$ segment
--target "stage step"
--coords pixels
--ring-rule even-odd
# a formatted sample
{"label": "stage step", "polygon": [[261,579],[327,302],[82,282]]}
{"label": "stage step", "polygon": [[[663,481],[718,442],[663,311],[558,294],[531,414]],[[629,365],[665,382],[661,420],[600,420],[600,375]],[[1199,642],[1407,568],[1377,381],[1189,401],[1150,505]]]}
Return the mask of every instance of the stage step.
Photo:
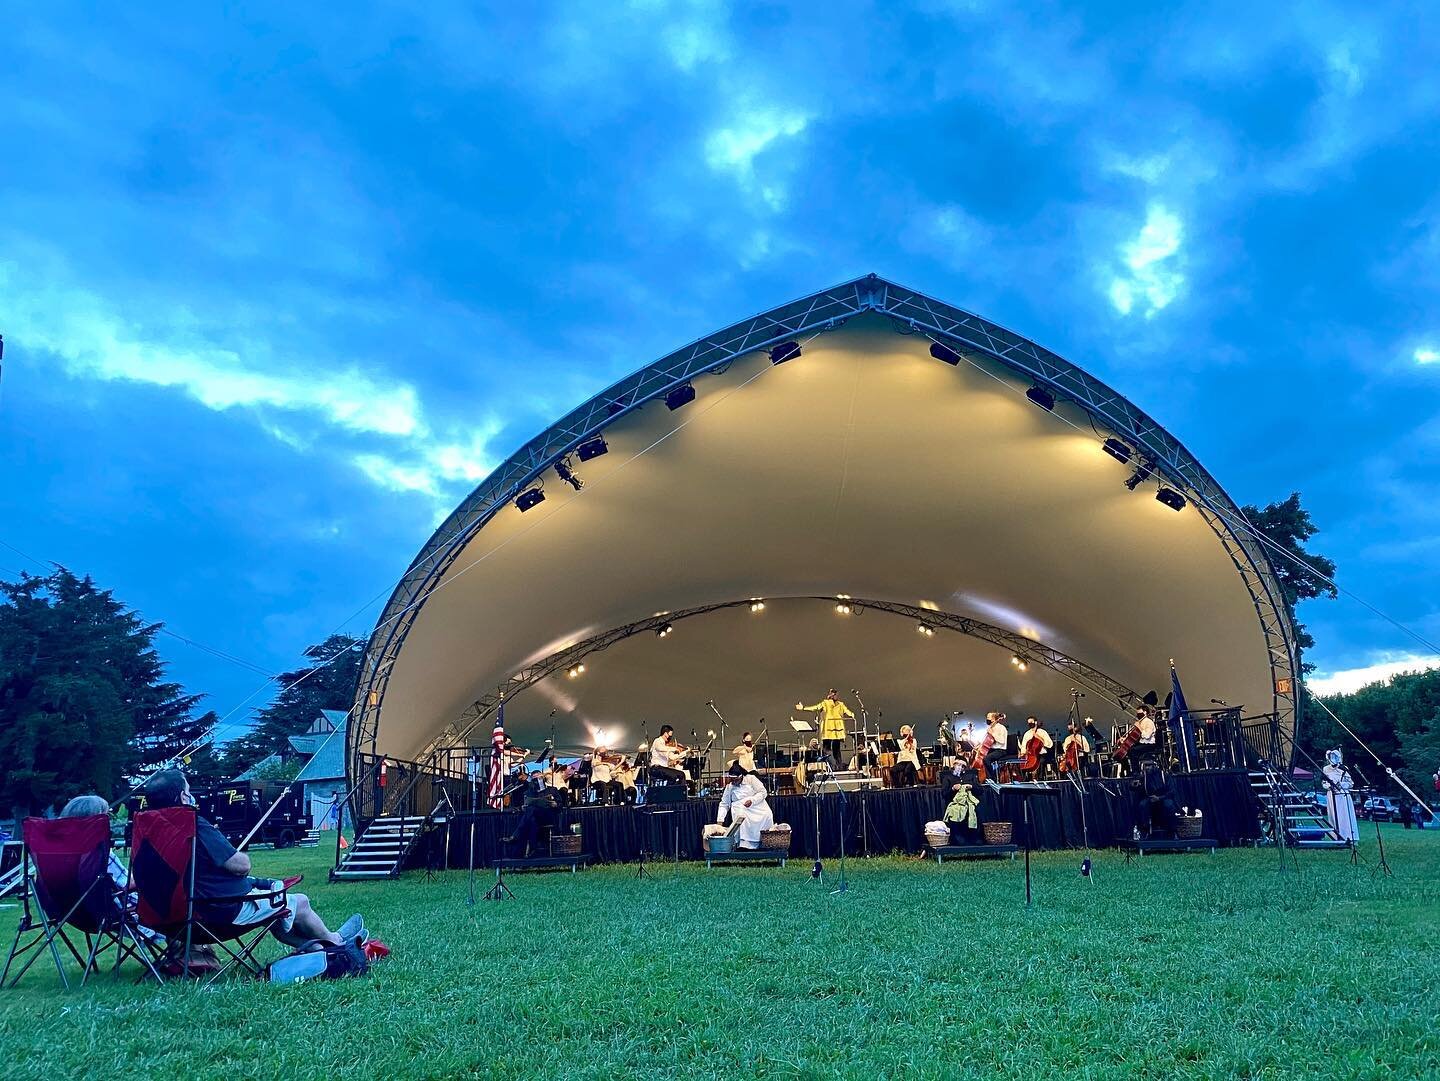
{"label": "stage step", "polygon": [[414,816],[382,816],[373,820],[342,857],[339,865],[330,872],[330,879],[373,879],[393,877],[397,873],[410,849],[423,831],[427,819]]}

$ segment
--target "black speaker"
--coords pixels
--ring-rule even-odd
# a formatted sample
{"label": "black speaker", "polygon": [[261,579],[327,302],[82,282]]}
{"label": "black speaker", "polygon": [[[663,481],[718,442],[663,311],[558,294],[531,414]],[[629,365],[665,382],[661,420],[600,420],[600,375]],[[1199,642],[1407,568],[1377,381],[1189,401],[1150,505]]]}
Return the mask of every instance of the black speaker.
{"label": "black speaker", "polygon": [[683,785],[658,784],[649,786],[646,792],[646,804],[651,805],[684,802],[687,798],[687,788]]}

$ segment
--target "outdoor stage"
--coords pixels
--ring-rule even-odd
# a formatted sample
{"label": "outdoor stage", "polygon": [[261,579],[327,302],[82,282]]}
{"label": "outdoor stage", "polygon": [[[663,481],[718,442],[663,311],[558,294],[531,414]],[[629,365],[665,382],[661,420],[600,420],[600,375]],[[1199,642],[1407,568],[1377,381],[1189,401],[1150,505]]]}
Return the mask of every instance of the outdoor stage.
{"label": "outdoor stage", "polygon": [[[1069,783],[1054,784],[1048,793],[1021,795],[1019,789],[979,787],[979,820],[1014,822],[1014,842],[1026,845],[1022,802],[1030,802],[1032,849],[1084,848],[1087,825],[1090,847],[1111,847],[1132,837],[1134,797],[1128,779],[1086,782],[1085,796]],[[702,859],[701,827],[715,821],[717,800],[696,799],[651,807],[583,806],[561,810],[556,831],[566,833],[574,822],[581,824],[582,852],[599,862],[620,862],[659,858]],[[940,818],[950,794],[935,786],[819,796],[822,858],[838,857],[843,814],[847,856],[895,851],[918,851],[924,847],[923,825]],[[1258,839],[1260,830],[1247,775],[1243,770],[1217,770],[1171,776],[1178,805],[1203,811],[1205,836],[1226,847]],[[507,853],[500,839],[513,831],[520,811],[459,814],[448,822],[448,834],[438,830],[412,853],[411,866],[446,865],[444,845],[448,839],[448,867],[461,869],[468,865],[467,845],[473,835],[476,866],[487,866]],[[792,825],[792,856],[815,857],[815,798],[797,795],[770,796],[776,822]]]}

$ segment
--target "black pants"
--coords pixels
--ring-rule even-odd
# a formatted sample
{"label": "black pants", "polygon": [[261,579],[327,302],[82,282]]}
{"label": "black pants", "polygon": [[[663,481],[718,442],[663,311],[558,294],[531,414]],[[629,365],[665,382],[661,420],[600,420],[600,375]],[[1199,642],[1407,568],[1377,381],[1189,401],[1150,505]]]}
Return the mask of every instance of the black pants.
{"label": "black pants", "polygon": [[624,789],[619,781],[596,781],[591,783],[596,795],[596,802],[602,804],[618,804],[623,802]]}
{"label": "black pants", "polygon": [[663,766],[654,765],[650,766],[650,784],[687,784],[688,778],[686,774],[678,769]]}
{"label": "black pants", "polygon": [[836,769],[842,768],[841,756],[843,747],[844,739],[826,739],[821,742],[826,753],[831,759]]}
{"label": "black pants", "polygon": [[917,781],[917,772],[915,766],[909,762],[898,762],[891,770],[892,787],[914,787]]}
{"label": "black pants", "polygon": [[973,828],[962,822],[949,822],[951,845],[969,845],[978,843],[978,826]]}
{"label": "black pants", "polygon": [[545,804],[537,803],[525,807],[521,814],[513,834],[513,843],[522,846],[522,851],[527,850],[538,841],[540,828],[545,827],[553,828],[556,820],[556,813],[554,809]]}
{"label": "black pants", "polygon": [[1000,764],[1008,756],[1005,750],[1001,749],[994,749],[985,756],[987,779],[998,782],[998,773]]}

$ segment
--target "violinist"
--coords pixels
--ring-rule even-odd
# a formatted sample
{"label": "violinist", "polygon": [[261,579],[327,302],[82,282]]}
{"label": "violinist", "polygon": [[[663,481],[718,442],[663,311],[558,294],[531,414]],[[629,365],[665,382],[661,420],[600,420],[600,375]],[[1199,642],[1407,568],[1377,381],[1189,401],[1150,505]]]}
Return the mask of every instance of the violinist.
{"label": "violinist", "polygon": [[896,762],[891,771],[892,787],[913,787],[917,782],[919,763],[917,742],[912,725],[902,725],[900,729]]}
{"label": "violinist", "polygon": [[660,730],[660,735],[650,744],[649,773],[651,784],[687,784],[688,779],[682,768],[685,748],[675,740],[673,726],[665,723]]}
{"label": "violinist", "polygon": [[731,762],[737,762],[748,772],[753,772],[756,767],[754,755],[754,739],[751,732],[747,731],[742,734],[741,742],[731,751]]}
{"label": "violinist", "polygon": [[623,800],[623,784],[615,779],[616,759],[611,757],[605,747],[598,745],[593,753],[591,762],[590,785],[595,794],[596,802],[600,804],[620,804]]}
{"label": "violinist", "polygon": [[637,797],[637,781],[638,771],[636,765],[623,756],[618,756],[618,760],[613,769],[613,780],[612,793],[618,793],[616,802],[627,805],[633,805]]}

